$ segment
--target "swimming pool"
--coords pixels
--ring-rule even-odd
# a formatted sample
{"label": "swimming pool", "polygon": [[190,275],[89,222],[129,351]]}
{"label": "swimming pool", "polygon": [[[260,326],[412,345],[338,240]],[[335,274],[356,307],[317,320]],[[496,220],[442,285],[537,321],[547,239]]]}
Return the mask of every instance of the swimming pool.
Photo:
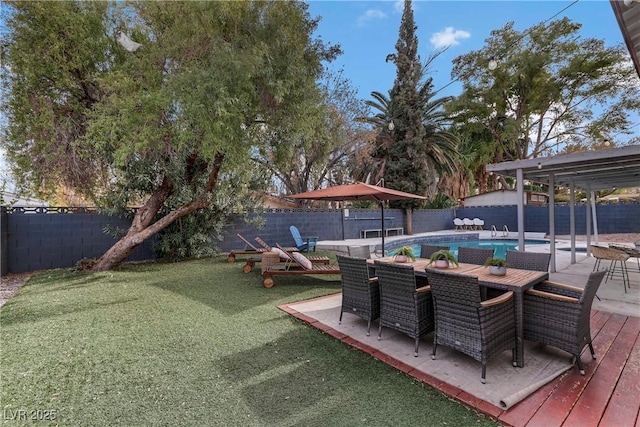
{"label": "swimming pool", "polygon": [[[507,250],[517,250],[518,246],[518,239],[483,239],[481,240],[475,240],[459,241],[424,243],[427,244],[442,246],[449,246],[452,253],[457,257],[458,247],[462,246],[469,247],[494,249],[494,257],[505,259]],[[548,244],[549,242],[545,240],[531,239],[525,239],[525,246],[533,245]],[[412,247],[416,256],[420,256],[421,244],[415,244],[410,246]]]}

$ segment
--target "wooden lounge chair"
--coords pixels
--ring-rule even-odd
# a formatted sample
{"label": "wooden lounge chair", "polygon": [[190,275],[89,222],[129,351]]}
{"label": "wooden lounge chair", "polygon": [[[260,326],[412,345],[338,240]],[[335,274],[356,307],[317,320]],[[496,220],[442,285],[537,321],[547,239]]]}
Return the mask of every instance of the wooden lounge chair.
{"label": "wooden lounge chair", "polygon": [[269,266],[262,272],[263,280],[263,286],[270,289],[274,284],[273,276],[278,275],[308,275],[331,274],[341,274],[340,270],[338,265],[322,264],[314,264],[309,259],[299,252],[288,252],[276,242],[276,246],[290,257],[290,261],[273,266]]}
{"label": "wooden lounge chair", "polygon": [[[256,263],[262,262],[262,256],[258,257],[252,257],[248,258],[243,268],[243,272],[247,273],[251,272]],[[267,244],[264,240],[259,237],[255,237],[255,241],[266,251],[270,252],[275,250],[276,252],[281,250],[277,248],[274,248]],[[309,258],[312,263],[326,264],[330,264],[330,259],[325,256],[311,256],[307,258]],[[286,262],[288,257],[284,252],[280,252],[279,254],[282,262]],[[283,249],[289,252],[296,252],[299,250],[295,247],[285,247]]]}
{"label": "wooden lounge chair", "polygon": [[[255,240],[259,245],[260,247],[267,251],[272,251],[273,247],[269,245],[262,239],[258,236],[254,238],[256,239]],[[295,252],[299,250],[295,247],[284,247],[283,249],[290,252]]]}
{"label": "wooden lounge chair", "polygon": [[[257,257],[249,257],[243,267],[243,273],[250,273],[256,264],[262,262],[264,253],[269,252],[277,252],[280,258],[280,262],[283,263],[290,262],[289,257],[285,252],[278,248],[270,248],[269,251],[265,251],[261,256]],[[313,264],[330,264],[330,259],[325,256],[306,256]],[[283,248],[291,253],[299,251],[295,248]]]}
{"label": "wooden lounge chair", "polygon": [[256,247],[248,240],[243,236],[241,234],[237,233],[238,238],[246,244],[244,249],[233,250],[229,252],[228,258],[228,262],[231,263],[235,262],[236,255],[245,255],[260,254],[266,251],[265,249]]}

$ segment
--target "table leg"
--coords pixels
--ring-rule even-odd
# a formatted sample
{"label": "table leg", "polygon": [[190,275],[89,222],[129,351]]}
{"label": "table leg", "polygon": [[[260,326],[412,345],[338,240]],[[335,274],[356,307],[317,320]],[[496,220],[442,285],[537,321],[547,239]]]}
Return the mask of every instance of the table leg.
{"label": "table leg", "polygon": [[520,367],[524,367],[524,350],[523,327],[523,290],[513,292],[514,296],[516,323],[516,360],[514,366]]}

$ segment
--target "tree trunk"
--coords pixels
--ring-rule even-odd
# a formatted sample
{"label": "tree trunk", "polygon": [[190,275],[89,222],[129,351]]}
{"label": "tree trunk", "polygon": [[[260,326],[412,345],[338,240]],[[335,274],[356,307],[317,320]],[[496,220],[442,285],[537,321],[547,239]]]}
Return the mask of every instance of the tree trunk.
{"label": "tree trunk", "polygon": [[412,208],[408,207],[410,208],[406,208],[405,212],[406,218],[406,228],[405,233],[408,235],[413,235],[412,211]]}
{"label": "tree trunk", "polygon": [[[198,201],[185,205],[171,212],[151,225],[142,228],[132,225],[125,236],[118,241],[106,252],[102,255],[92,269],[92,271],[103,271],[110,270],[122,263],[141,244],[149,238],[169,225],[179,218],[186,216],[197,210],[208,207],[209,203],[199,200]],[[133,224],[140,222],[141,210],[139,210],[134,217]]]}
{"label": "tree trunk", "polygon": [[160,210],[167,199],[173,193],[173,186],[166,177],[141,208],[137,210],[131,226],[125,235],[101,256],[91,270],[96,271],[104,271],[113,269],[122,263],[142,243],[178,219],[186,216],[198,210],[208,207],[210,203],[205,195],[213,191],[224,159],[224,154],[217,153],[214,159],[212,168],[209,174],[208,182],[203,195],[197,200],[182,206],[171,212],[153,223],[155,216]]}

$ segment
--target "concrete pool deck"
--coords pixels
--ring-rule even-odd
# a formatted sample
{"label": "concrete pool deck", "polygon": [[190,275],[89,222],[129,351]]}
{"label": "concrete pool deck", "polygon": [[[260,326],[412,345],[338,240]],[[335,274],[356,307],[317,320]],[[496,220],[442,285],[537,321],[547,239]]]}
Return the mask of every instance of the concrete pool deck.
{"label": "concrete pool deck", "polygon": [[[630,287],[625,293],[621,278],[614,278],[602,283],[598,292],[600,300],[596,299],[593,305],[594,309],[631,316],[640,317],[640,271],[637,258],[629,258],[627,263]],[[550,274],[550,280],[573,285],[583,287],[589,274],[592,272],[595,262],[594,257],[587,257],[585,252],[576,251],[576,263],[571,264],[571,251],[562,249],[570,248],[570,236],[556,236],[556,272]],[[372,254],[375,247],[381,244],[381,238],[370,238],[366,239],[352,239],[336,241],[319,241],[317,246],[318,250],[326,250],[347,253],[349,246],[370,246]],[[488,239],[492,238],[490,230],[469,231],[461,231],[445,230],[436,232],[421,233],[410,236],[392,236],[385,238],[385,245],[402,239],[448,235],[477,234],[480,239]],[[605,245],[609,243],[621,243],[632,244],[639,236],[622,236],[600,235],[598,245]],[[550,252],[549,244],[527,246],[524,250],[534,252]],[[545,239],[545,233],[531,233],[525,232],[525,239]],[[586,248],[586,242],[583,236],[576,236],[576,248]],[[507,238],[517,239],[517,233],[511,232]],[[504,238],[500,232],[498,238]],[[591,242],[595,244],[593,236]]]}

